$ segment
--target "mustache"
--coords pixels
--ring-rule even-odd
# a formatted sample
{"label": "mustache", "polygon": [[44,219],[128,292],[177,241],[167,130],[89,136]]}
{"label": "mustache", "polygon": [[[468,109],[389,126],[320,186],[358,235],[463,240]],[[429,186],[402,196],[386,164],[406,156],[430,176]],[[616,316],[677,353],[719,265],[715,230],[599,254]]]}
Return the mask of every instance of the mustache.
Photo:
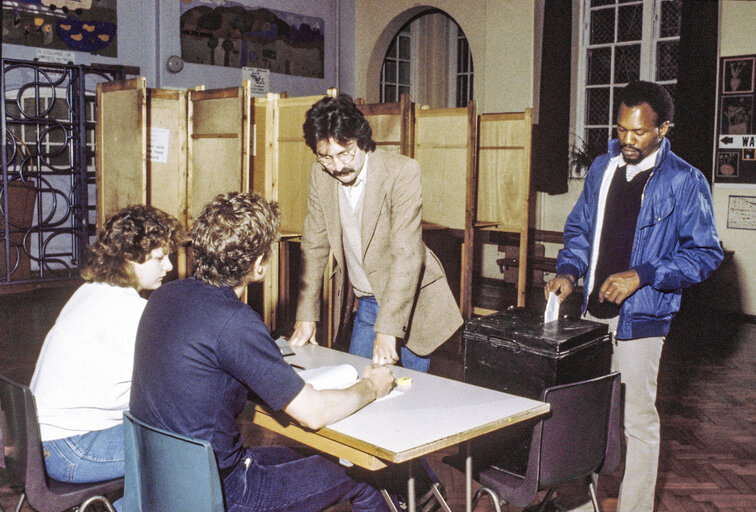
{"label": "mustache", "polygon": [[640,149],[632,146],[628,144],[622,144],[621,147],[621,149],[630,149],[636,151],[640,151]]}
{"label": "mustache", "polygon": [[335,177],[345,176],[350,174],[356,172],[353,168],[349,167],[343,167],[341,171],[337,171],[335,170],[331,171],[331,174]]}

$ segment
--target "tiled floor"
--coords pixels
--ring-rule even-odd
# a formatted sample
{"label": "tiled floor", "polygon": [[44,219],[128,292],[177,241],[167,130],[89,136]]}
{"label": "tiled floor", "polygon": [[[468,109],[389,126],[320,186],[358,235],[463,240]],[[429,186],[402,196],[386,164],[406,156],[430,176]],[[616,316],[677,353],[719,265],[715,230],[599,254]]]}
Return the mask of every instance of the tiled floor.
{"label": "tiled floor", "polygon": [[[660,473],[657,489],[657,511],[662,512],[721,511],[743,512],[756,510],[756,416],[753,405],[756,398],[756,325],[737,321],[725,315],[712,315],[699,310],[683,312],[676,320],[665,347],[659,383],[658,403],[663,425]],[[44,336],[73,289],[64,287],[56,290],[0,297],[0,373],[21,382],[29,381]],[[441,461],[443,456],[457,453],[454,448],[429,456],[430,463],[447,489],[449,502],[453,510],[464,510],[464,474]],[[460,378],[462,374],[462,354],[459,340],[452,339],[434,355],[431,372],[452,378]],[[604,512],[615,510],[611,498],[616,497],[622,469],[600,480],[599,495]],[[287,444],[291,442],[260,430],[244,419],[240,419],[245,442]],[[17,495],[6,483],[0,470],[0,506],[13,511]],[[494,509],[489,503],[483,501],[476,511],[487,512]],[[343,504],[332,508],[329,512],[346,511],[349,507]],[[512,512],[521,510],[508,505],[505,510]]]}

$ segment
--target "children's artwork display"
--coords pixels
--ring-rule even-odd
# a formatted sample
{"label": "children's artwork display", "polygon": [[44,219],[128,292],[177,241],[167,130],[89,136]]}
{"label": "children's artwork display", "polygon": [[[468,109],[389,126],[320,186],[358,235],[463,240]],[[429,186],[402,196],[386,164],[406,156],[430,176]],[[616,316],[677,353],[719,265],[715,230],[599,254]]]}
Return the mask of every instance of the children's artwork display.
{"label": "children's artwork display", "polygon": [[267,69],[275,73],[318,78],[324,78],[324,21],[319,18],[259,7],[251,7],[238,2],[219,0],[183,0],[181,4],[180,31],[182,59],[186,62],[239,68],[244,67]]}
{"label": "children's artwork display", "polygon": [[720,79],[718,100],[717,145],[714,179],[717,183],[756,184],[756,131],[753,120],[756,113],[755,106],[756,55],[746,55],[720,58]]}
{"label": "children's artwork display", "polygon": [[2,0],[2,42],[6,43],[60,50],[85,52],[108,57],[117,57],[117,0]]}

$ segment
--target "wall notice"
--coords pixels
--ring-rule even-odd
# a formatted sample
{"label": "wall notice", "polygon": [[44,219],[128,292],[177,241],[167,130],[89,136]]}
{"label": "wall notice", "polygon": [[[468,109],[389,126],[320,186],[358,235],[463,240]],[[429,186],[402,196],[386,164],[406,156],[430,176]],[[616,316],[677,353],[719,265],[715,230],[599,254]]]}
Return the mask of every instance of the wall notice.
{"label": "wall notice", "polygon": [[731,229],[739,229],[756,230],[756,196],[731,196],[729,198],[727,228]]}
{"label": "wall notice", "polygon": [[147,147],[147,157],[151,162],[167,163],[168,157],[168,151],[170,139],[170,133],[168,129],[156,128],[151,128],[150,135],[150,140]]}

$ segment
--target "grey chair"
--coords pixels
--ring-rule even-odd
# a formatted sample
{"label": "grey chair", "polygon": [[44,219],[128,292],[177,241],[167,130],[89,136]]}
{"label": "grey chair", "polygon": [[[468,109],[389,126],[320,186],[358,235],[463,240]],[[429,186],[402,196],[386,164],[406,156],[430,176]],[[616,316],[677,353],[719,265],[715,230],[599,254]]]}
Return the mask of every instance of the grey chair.
{"label": "grey chair", "polygon": [[34,510],[41,512],[61,512],[75,507],[82,512],[91,504],[97,502],[102,503],[110,512],[114,511],[110,502],[103,495],[122,490],[124,483],[123,478],[101,482],[78,484],[62,482],[49,478],[46,474],[40,433],[34,397],[29,387],[17,383],[0,375],[0,467],[8,471],[11,485],[23,489],[14,512],[20,512],[26,500]]}
{"label": "grey chair", "polygon": [[479,481],[482,487],[476,492],[473,509],[483,495],[488,495],[493,500],[495,509],[500,512],[502,503],[508,503],[518,507],[526,507],[534,501],[539,491],[549,489],[537,510],[541,512],[551,498],[556,486],[568,482],[583,479],[588,483],[594,508],[598,512],[599,507],[596,495],[597,474],[609,474],[616,469],[620,460],[621,390],[620,373],[613,374],[575,383],[555,386],[544,389],[540,398],[550,404],[550,414],[538,422],[533,429],[526,472],[522,475],[492,467],[479,471]]}
{"label": "grey chair", "polygon": [[125,488],[122,512],[149,512],[174,510],[200,512],[221,512],[225,511],[220,478],[213,449],[209,442],[180,435],[148,425],[126,411],[124,415],[125,463]]}

